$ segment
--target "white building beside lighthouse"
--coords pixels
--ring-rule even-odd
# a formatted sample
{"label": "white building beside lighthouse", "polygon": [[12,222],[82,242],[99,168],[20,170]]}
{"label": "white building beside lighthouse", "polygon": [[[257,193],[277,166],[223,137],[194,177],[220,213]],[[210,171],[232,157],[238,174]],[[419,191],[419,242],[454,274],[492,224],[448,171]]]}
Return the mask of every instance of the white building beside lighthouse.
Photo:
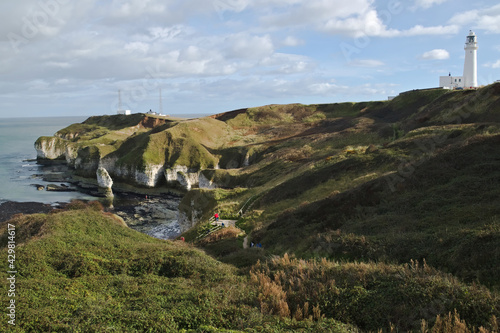
{"label": "white building beside lighthouse", "polygon": [[477,37],[474,32],[470,31],[469,35],[466,37],[465,50],[465,56],[463,76],[451,76],[451,72],[449,76],[441,76],[439,86],[443,88],[453,89],[460,88],[473,88],[478,87],[477,78],[477,49],[478,51]]}

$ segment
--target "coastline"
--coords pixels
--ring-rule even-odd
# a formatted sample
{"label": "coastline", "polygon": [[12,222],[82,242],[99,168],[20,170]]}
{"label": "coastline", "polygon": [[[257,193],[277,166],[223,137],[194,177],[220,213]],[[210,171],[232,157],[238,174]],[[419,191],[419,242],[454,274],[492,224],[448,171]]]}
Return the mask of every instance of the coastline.
{"label": "coastline", "polygon": [[14,216],[18,214],[27,214],[48,213],[54,209],[61,208],[58,202],[56,207],[52,204],[48,204],[39,202],[23,202],[9,201],[5,201],[0,204],[0,224],[9,221]]}
{"label": "coastline", "polygon": [[[159,239],[169,240],[175,238],[181,234],[181,229],[178,219],[178,207],[181,197],[173,194],[157,196],[143,196],[136,193],[121,193],[119,198],[112,204],[108,206],[104,204],[106,212],[110,212],[122,218],[128,227],[137,231]],[[68,203],[64,202],[47,203],[31,201],[27,202],[8,201],[0,202],[0,224],[7,222],[12,219],[15,215],[20,214],[28,215],[41,213],[44,214],[51,212],[52,210],[64,208]],[[102,203],[106,203],[106,198],[100,198],[104,200],[96,200]]]}
{"label": "coastline", "polygon": [[[2,144],[9,148],[0,154],[0,178],[5,179],[4,193],[0,192],[0,223],[4,223],[17,214],[25,214],[48,213],[54,209],[64,208],[72,199],[87,202],[96,200],[102,203],[106,211],[115,214],[123,219],[130,228],[160,239],[172,239],[180,235],[179,214],[178,206],[185,192],[172,188],[145,188],[131,184],[125,181],[114,181],[112,189],[115,197],[106,198],[100,190],[96,179],[85,175],[78,175],[63,161],[44,161],[34,155],[32,146],[36,139],[45,136],[50,135],[72,124],[77,124],[86,119],[82,117],[74,117],[62,118],[57,117],[48,119],[42,118],[36,121],[12,118],[3,123],[0,138],[3,138]],[[187,118],[197,118],[208,115],[183,115]]]}

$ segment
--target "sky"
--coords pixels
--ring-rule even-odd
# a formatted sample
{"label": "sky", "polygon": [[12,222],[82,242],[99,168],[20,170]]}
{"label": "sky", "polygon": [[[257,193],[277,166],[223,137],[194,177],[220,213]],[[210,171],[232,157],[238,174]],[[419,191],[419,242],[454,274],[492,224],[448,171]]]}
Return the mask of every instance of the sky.
{"label": "sky", "polygon": [[213,114],[242,108],[273,104],[301,103],[306,104],[384,100],[401,92],[438,86],[440,75],[462,76],[465,38],[471,29],[478,35],[478,81],[481,86],[500,79],[500,3],[491,0],[234,0],[24,0],[22,1],[0,1],[0,118],[11,117],[84,116],[114,114],[119,107],[118,90],[121,95],[121,107],[136,112],[161,111],[165,114]]}

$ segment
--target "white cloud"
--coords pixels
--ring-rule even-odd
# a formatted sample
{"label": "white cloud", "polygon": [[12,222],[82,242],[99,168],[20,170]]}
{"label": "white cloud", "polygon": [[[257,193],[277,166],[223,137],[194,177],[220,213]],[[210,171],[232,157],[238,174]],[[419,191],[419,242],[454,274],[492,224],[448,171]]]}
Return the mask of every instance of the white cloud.
{"label": "white cloud", "polygon": [[113,2],[111,5],[111,15],[122,19],[134,17],[139,17],[144,15],[161,13],[166,12],[167,6],[160,1],[154,0],[129,0],[125,1],[121,0],[113,0]]}
{"label": "white cloud", "polygon": [[500,60],[497,61],[493,63],[488,63],[483,66],[496,69],[500,68]]}
{"label": "white cloud", "polygon": [[427,60],[445,60],[450,58],[450,54],[448,51],[441,49],[434,49],[434,50],[426,52],[418,57],[420,58],[418,59]]}
{"label": "white cloud", "polygon": [[229,58],[256,59],[260,59],[271,55],[274,51],[274,46],[271,38],[269,35],[261,36],[252,36],[246,33],[241,33],[239,34],[233,34],[226,38],[226,51]]}
{"label": "white cloud", "polygon": [[[178,100],[191,96],[208,99],[217,98],[226,101],[226,92],[237,97],[249,97],[252,103],[262,95],[272,101],[276,98],[292,98],[308,95],[321,98],[352,96],[359,94],[369,96],[388,90],[387,86],[357,86],[356,80],[382,82],[396,78],[399,64],[391,65],[394,59],[416,60],[418,39],[406,38],[395,41],[371,39],[372,43],[364,48],[355,43],[361,40],[350,39],[346,41],[359,49],[355,60],[344,66],[338,66],[339,45],[347,39],[365,36],[387,38],[457,34],[467,16],[457,16],[457,22],[447,21],[440,15],[425,17],[414,17],[410,11],[404,10],[389,17],[385,14],[389,8],[383,5],[388,1],[366,0],[145,0],[81,0],[72,2],[55,0],[0,1],[0,55],[0,96],[17,91],[16,96],[32,92],[40,96],[68,96],[93,98],[107,94],[114,96],[117,89],[134,88],[148,81],[150,88],[159,82],[164,87],[170,87],[176,91]],[[16,54],[5,34],[15,32],[22,36],[23,19],[41,10],[40,3],[61,3],[46,25],[39,26],[37,36],[29,37]],[[484,18],[498,16],[494,10],[478,9],[471,14],[485,24]],[[404,3],[407,9],[417,2],[423,8],[443,1],[415,1]],[[498,65],[495,57],[488,60],[491,67]],[[392,50],[381,56],[381,47]],[[377,69],[384,68],[384,77],[379,76]],[[447,49],[449,44],[435,44]],[[190,98],[194,106],[198,98]],[[387,71],[394,71],[394,76],[387,75]]]}
{"label": "white cloud", "polygon": [[284,46],[292,46],[290,47],[298,46],[304,44],[304,41],[296,38],[292,36],[287,36],[283,41],[281,44]]}
{"label": "white cloud", "polygon": [[35,80],[33,80],[29,82],[28,83],[28,89],[33,90],[46,90],[50,87],[50,83],[45,80],[39,79]]}
{"label": "white cloud", "polygon": [[[455,34],[459,31],[459,27],[454,24],[427,27],[420,25],[404,30],[387,27],[391,20],[387,18],[387,14],[382,15],[374,5],[374,1],[370,0],[338,0],[330,1],[322,0],[296,1],[290,0],[295,4],[280,11],[276,8],[266,15],[261,20],[264,25],[270,28],[306,26],[311,26],[319,30],[335,35],[342,35],[356,38],[365,36],[374,37],[394,37],[428,35],[438,35]],[[429,5],[446,1],[444,0],[421,0],[421,5]]]}
{"label": "white cloud", "polygon": [[362,60],[360,59],[358,60],[354,60],[348,63],[348,65],[355,67],[362,67],[371,68],[380,67],[385,65],[382,61],[370,59],[366,59]]}
{"label": "white cloud", "polygon": [[276,7],[267,15],[262,18],[263,24],[272,27],[279,27],[305,25],[316,25],[321,26],[330,20],[345,19],[362,15],[372,9],[371,0],[335,0],[331,1],[321,0],[310,0],[308,1],[295,1],[293,6],[283,3],[288,6],[285,8]]}
{"label": "white cloud", "polygon": [[439,5],[449,0],[415,0],[415,7],[427,9],[432,7],[435,5]]}
{"label": "white cloud", "polygon": [[13,39],[22,39],[23,43],[16,44],[16,48],[24,46],[28,43],[57,36],[77,25],[81,23],[88,13],[92,10],[95,0],[84,0],[76,2],[26,0],[21,2],[12,2],[4,1],[0,2],[0,20],[2,23],[0,26],[0,41],[8,41],[12,43]]}
{"label": "white cloud", "polygon": [[399,33],[395,30],[387,30],[387,27],[385,26],[375,10],[369,10],[358,15],[350,16],[344,19],[334,18],[327,20],[323,26],[323,30],[333,34],[340,34],[354,37],[369,36],[395,36]]}
{"label": "white cloud", "polygon": [[55,83],[57,85],[66,85],[70,83],[70,80],[66,79],[58,79],[60,80],[56,80]]}
{"label": "white cloud", "polygon": [[260,66],[261,65],[266,67],[263,73],[270,74],[275,74],[279,75],[288,74],[292,74],[308,72],[312,72],[316,69],[316,65],[313,60],[307,57],[299,55],[288,54],[282,53],[276,53],[260,62]]}
{"label": "white cloud", "polygon": [[62,69],[68,69],[72,67],[71,63],[69,62],[62,62],[50,61],[45,64],[45,65],[49,67],[52,67]]}
{"label": "white cloud", "polygon": [[124,48],[126,51],[133,52],[137,51],[145,54],[146,53],[147,53],[150,47],[149,44],[148,44],[141,42],[130,42],[125,45]]}
{"label": "white cloud", "polygon": [[401,32],[400,35],[403,36],[409,36],[432,35],[450,35],[458,33],[460,30],[459,26],[455,25],[439,26],[428,27],[424,27],[420,25],[417,25],[409,29]]}
{"label": "white cloud", "polygon": [[491,33],[500,33],[500,4],[479,10],[477,9],[457,14],[450,19],[448,23],[454,24],[458,24],[462,26],[467,26],[473,29],[479,29],[484,30]]}
{"label": "white cloud", "polygon": [[172,26],[157,26],[149,28],[148,31],[150,35],[145,37],[151,40],[159,40],[164,41],[173,40],[177,37],[179,37],[182,35],[189,34],[189,29],[181,25],[176,25]]}

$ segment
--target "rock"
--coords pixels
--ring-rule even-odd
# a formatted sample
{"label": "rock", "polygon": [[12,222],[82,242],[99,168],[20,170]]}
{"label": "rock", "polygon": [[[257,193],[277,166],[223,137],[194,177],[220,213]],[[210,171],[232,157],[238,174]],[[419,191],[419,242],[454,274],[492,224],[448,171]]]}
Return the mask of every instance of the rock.
{"label": "rock", "polygon": [[372,153],[378,151],[378,149],[375,145],[371,144],[366,150],[365,152],[368,153]]}
{"label": "rock", "polygon": [[202,173],[200,173],[199,178],[199,188],[208,189],[213,189],[217,188],[216,184],[211,180],[210,180]]}
{"label": "rock", "polygon": [[70,180],[71,177],[65,174],[59,173],[53,173],[51,174],[44,174],[42,177],[43,180],[47,182],[59,182],[66,181]]}
{"label": "rock", "polygon": [[65,158],[66,145],[66,141],[57,137],[42,137],[37,140],[35,144],[35,148],[37,152],[37,160],[43,159],[52,160],[61,159]]}
{"label": "rock", "polygon": [[0,203],[0,223],[8,220],[17,214],[27,214],[46,213],[50,212],[54,208],[52,205],[35,202],[12,202],[8,201],[6,202]]}
{"label": "rock", "polygon": [[116,207],[116,214],[120,215],[125,221],[127,225],[135,230],[142,232],[154,237],[162,239],[171,239],[176,237],[180,234],[181,230],[177,217],[178,213],[179,198],[169,198],[156,198],[140,202],[133,206]]}
{"label": "rock", "polygon": [[96,173],[97,177],[97,182],[99,187],[107,189],[111,189],[113,184],[113,181],[106,169],[102,167],[99,167]]}
{"label": "rock", "polygon": [[99,161],[99,165],[107,170],[109,174],[116,178],[125,179],[130,180],[139,186],[153,188],[157,186],[161,179],[164,173],[164,166],[160,164],[157,165],[153,164],[147,164],[144,168],[144,170],[140,170],[136,165],[117,165],[117,157],[106,157]]}
{"label": "rock", "polygon": [[45,187],[44,185],[36,184],[32,184],[32,186],[36,187],[38,191],[42,191],[46,188]]}
{"label": "rock", "polygon": [[171,239],[175,238],[181,234],[179,223],[176,221],[174,221],[170,223],[161,224],[143,232],[153,237],[160,239]]}
{"label": "rock", "polygon": [[62,186],[54,184],[50,184],[46,186],[46,190],[48,191],[59,192],[72,192],[77,191],[67,186]]}
{"label": "rock", "polygon": [[165,176],[167,183],[180,186],[182,188],[188,191],[191,190],[192,186],[199,184],[199,176],[200,172],[192,169],[190,169],[186,166],[174,166],[176,167],[165,169]]}

